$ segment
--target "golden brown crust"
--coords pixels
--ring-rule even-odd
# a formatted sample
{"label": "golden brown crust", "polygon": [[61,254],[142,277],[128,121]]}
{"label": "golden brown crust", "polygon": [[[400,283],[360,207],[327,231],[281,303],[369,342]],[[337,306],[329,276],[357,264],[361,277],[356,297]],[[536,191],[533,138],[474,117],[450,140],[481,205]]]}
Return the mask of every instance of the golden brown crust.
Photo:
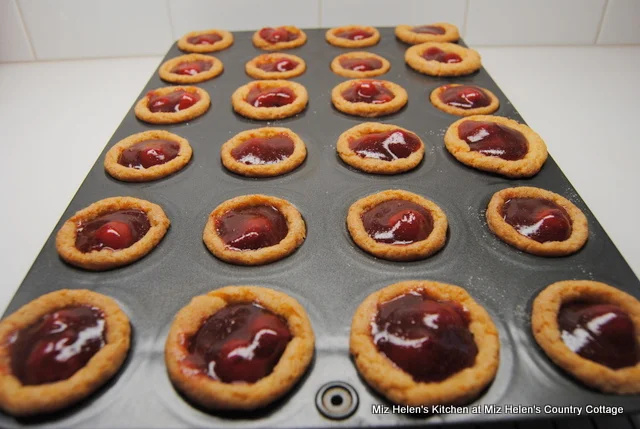
{"label": "golden brown crust", "polygon": [[398,111],[408,103],[408,96],[406,90],[399,85],[389,81],[383,80],[372,80],[372,82],[380,83],[394,94],[394,98],[386,103],[378,104],[374,104],[363,102],[352,102],[348,101],[343,97],[342,93],[352,85],[358,83],[360,79],[353,79],[341,83],[334,87],[331,95],[333,105],[340,111],[347,114],[363,117],[376,117],[388,115]]}
{"label": "golden brown crust", "polygon": [[[395,261],[410,261],[424,259],[434,254],[445,245],[448,226],[447,217],[440,207],[431,201],[419,195],[404,190],[388,190],[367,196],[353,203],[349,209],[347,217],[347,226],[350,234],[356,244],[365,251],[379,258]],[[400,199],[410,201],[423,207],[430,212],[433,218],[433,230],[426,239],[406,245],[397,245],[377,242],[366,231],[361,216],[370,209],[386,201]]]}
{"label": "golden brown crust", "polygon": [[[42,296],[30,302],[0,322],[0,408],[15,416],[21,416],[52,412],[69,406],[87,397],[117,373],[126,358],[130,343],[130,326],[129,319],[114,300],[104,295],[87,290],[69,290],[63,289]],[[104,346],[80,369],[68,379],[41,385],[23,385],[19,379],[12,374],[11,365],[10,339],[15,333],[32,325],[45,315],[65,307],[79,305],[95,306],[103,311],[106,328],[106,341]]]}
{"label": "golden brown crust", "polygon": [[436,34],[426,34],[416,33],[411,30],[417,26],[404,25],[398,25],[395,29],[395,34],[398,39],[406,43],[414,45],[429,42],[455,42],[459,40],[459,31],[457,26],[447,23],[439,22],[437,23],[429,24],[427,25],[442,27],[445,31],[445,33],[440,35]]}
{"label": "golden brown crust", "polygon": [[[516,121],[503,117],[488,115],[476,115],[463,118],[451,124],[444,136],[445,147],[457,160],[466,165],[481,170],[496,173],[512,178],[531,177],[538,173],[544,164],[548,156],[546,145],[540,136],[527,126]],[[467,143],[459,137],[458,128],[464,121],[486,121],[501,124],[516,130],[524,135],[528,144],[527,154],[521,160],[506,160],[498,157],[488,156],[476,151],[472,151]]]}
{"label": "golden brown crust", "polygon": [[[341,76],[352,78],[368,78],[382,75],[388,72],[391,66],[389,61],[382,57],[373,53],[362,51],[358,51],[354,52],[349,52],[336,56],[332,61],[330,65],[332,71]],[[382,64],[381,68],[373,70],[363,71],[359,71],[347,69],[342,66],[340,61],[343,59],[369,59],[367,58],[378,59]]]}
{"label": "golden brown crust", "polygon": [[[415,133],[395,125],[369,122],[357,125],[347,130],[341,134],[336,145],[336,149],[341,159],[347,164],[353,167],[368,173],[381,174],[396,174],[408,171],[418,166],[424,156],[424,143]],[[349,146],[350,142],[368,134],[387,132],[394,130],[401,130],[414,135],[420,142],[420,148],[406,158],[400,158],[392,161],[388,161],[371,158],[363,158],[352,150]]]}
{"label": "golden brown crust", "polygon": [[[292,388],[305,372],[313,356],[314,350],[314,336],[309,319],[305,310],[296,300],[281,292],[257,286],[228,286],[194,298],[191,302],[177,313],[169,332],[165,348],[165,359],[169,376],[176,387],[192,400],[209,409],[236,409],[251,410],[265,406],[281,397]],[[225,306],[234,303],[255,303],[286,319],[292,338],[271,374],[254,383],[224,383],[200,374],[195,376],[189,373],[189,369],[183,366],[182,361],[189,356],[183,342],[195,334],[209,317]]]}
{"label": "golden brown crust", "polygon": [[[194,53],[173,58],[163,63],[159,69],[159,74],[160,78],[170,83],[185,84],[193,84],[203,82],[211,79],[221,74],[223,70],[223,63],[215,57]],[[184,62],[201,61],[211,62],[212,66],[209,70],[203,71],[195,75],[182,75],[171,72],[176,67]]]}
{"label": "golden brown crust", "polygon": [[[165,177],[178,171],[188,164],[192,156],[192,150],[187,140],[170,132],[161,130],[153,130],[139,133],[129,136],[115,144],[105,155],[104,166],[106,171],[113,177],[119,180],[130,182],[143,182],[156,180]],[[117,163],[123,151],[136,144],[150,139],[161,139],[173,141],[179,144],[179,151],[177,156],[173,159],[163,164],[153,166],[149,168],[142,169],[130,168]]]}
{"label": "golden brown crust", "polygon": [[537,342],[553,362],[587,385],[607,393],[624,394],[640,394],[640,362],[634,366],[617,369],[613,369],[582,357],[571,350],[562,340],[557,318],[562,304],[577,300],[598,303],[616,305],[621,309],[632,319],[635,329],[636,341],[640,344],[640,302],[632,296],[611,286],[599,282],[584,280],[571,280],[556,282],[549,286],[538,295],[533,303],[531,324],[533,334]]}
{"label": "golden brown crust", "polygon": [[[247,62],[245,66],[246,73],[252,78],[261,80],[274,79],[289,79],[300,75],[304,73],[306,69],[306,64],[303,59],[295,55],[280,53],[269,53],[260,55]],[[281,59],[287,59],[295,62],[298,64],[291,70],[280,72],[272,72],[266,71],[260,68],[259,65],[274,62]]]}
{"label": "golden brown crust", "polygon": [[[415,280],[397,283],[386,287],[372,294],[363,301],[354,315],[351,328],[350,349],[359,372],[369,385],[393,402],[413,406],[426,406],[438,404],[459,404],[466,403],[478,396],[495,377],[499,363],[499,354],[500,344],[498,332],[488,313],[461,287],[430,281],[421,281]],[[474,365],[459,372],[440,382],[416,382],[410,375],[399,368],[383,354],[378,351],[371,334],[371,324],[378,312],[378,305],[411,292],[420,292],[436,300],[455,301],[468,310],[470,318],[469,329],[479,350]]]}
{"label": "golden brown crust", "polygon": [[[179,49],[187,52],[198,53],[209,53],[223,50],[229,47],[233,44],[234,40],[232,33],[224,30],[214,29],[207,30],[203,30],[190,32],[184,35],[177,43]],[[188,39],[192,37],[207,34],[211,34],[215,33],[222,37],[221,40],[211,45],[196,45],[188,42]]]}
{"label": "golden brown crust", "polygon": [[261,29],[256,31],[252,37],[252,41],[255,47],[264,50],[283,50],[295,48],[303,45],[306,43],[307,39],[306,33],[302,30],[295,26],[282,26],[276,28],[285,28],[288,32],[300,34],[298,38],[290,41],[271,43],[263,39],[260,35]]}
{"label": "golden brown crust", "polygon": [[[164,87],[153,90],[146,94],[135,106],[134,112],[137,118],[145,122],[156,124],[170,124],[184,122],[194,119],[204,114],[209,108],[211,104],[209,94],[203,89],[193,86],[172,86],[168,87]],[[178,90],[183,90],[190,93],[196,93],[200,98],[197,102],[188,108],[177,112],[152,112],[148,107],[148,102],[151,95],[165,95]]]}
{"label": "golden brown crust", "polygon": [[[305,144],[299,136],[288,128],[274,127],[266,127],[257,129],[249,130],[239,133],[222,145],[221,152],[221,159],[224,166],[235,173],[249,177],[271,177],[281,175],[289,172],[295,169],[305,160],[307,152]],[[284,160],[274,164],[250,165],[240,162],[231,155],[232,150],[248,140],[255,138],[265,138],[283,134],[286,135],[293,141],[294,147],[294,151],[289,157]]]}
{"label": "golden brown crust", "polygon": [[[369,26],[351,25],[328,29],[325,35],[327,42],[334,46],[348,48],[361,48],[376,45],[380,39],[379,31],[375,27]],[[351,30],[363,30],[372,33],[372,36],[359,40],[352,40],[336,36],[336,33]]]}
{"label": "golden brown crust", "polygon": [[[239,265],[264,265],[284,258],[292,253],[304,242],[306,235],[306,228],[305,223],[299,211],[290,203],[283,199],[257,194],[234,197],[224,202],[215,208],[210,214],[203,233],[203,241],[211,253],[218,258],[226,262]],[[230,210],[256,205],[269,205],[275,207],[285,217],[288,228],[288,234],[276,245],[253,250],[246,250],[242,251],[229,249],[217,233],[215,220]]]}
{"label": "golden brown crust", "polygon": [[452,87],[464,86],[464,84],[446,84],[448,85],[443,85],[433,90],[430,96],[430,100],[435,107],[447,113],[460,116],[485,115],[489,115],[495,112],[500,106],[499,100],[494,93],[485,88],[477,86],[486,93],[491,100],[488,106],[466,109],[449,105],[443,102],[440,98],[440,94],[445,90]]}
{"label": "golden brown crust", "polygon": [[[298,83],[285,80],[257,80],[249,83],[238,88],[232,95],[232,105],[234,110],[239,114],[248,118],[259,120],[266,120],[281,119],[293,116],[305,109],[308,102],[308,94],[305,87]],[[246,101],[246,97],[255,85],[261,88],[275,88],[286,87],[292,90],[296,97],[292,103],[277,107],[255,107]]]}
{"label": "golden brown crust", "polygon": [[[540,188],[530,187],[514,187],[504,189],[495,193],[490,200],[486,213],[487,223],[492,232],[506,243],[523,251],[534,255],[551,257],[568,255],[576,252],[582,248],[588,239],[589,232],[587,219],[580,209],[567,199],[555,193]],[[572,227],[572,232],[569,238],[563,241],[553,241],[542,243],[522,235],[504,220],[501,211],[505,202],[513,198],[539,198],[551,201],[563,208],[567,213],[571,221]]]}
{"label": "golden brown crust", "polygon": [[[421,73],[433,76],[455,76],[466,75],[474,72],[481,68],[481,58],[478,52],[472,49],[463,47],[452,43],[442,43],[428,42],[409,47],[405,53],[405,60],[408,65],[415,70]],[[444,63],[434,60],[427,60],[422,57],[422,53],[427,49],[432,47],[438,48],[445,52],[450,52],[458,54],[463,60],[456,63]]]}
{"label": "golden brown crust", "polygon": [[[170,222],[161,207],[148,201],[131,197],[112,197],[98,201],[79,211],[66,221],[58,232],[56,238],[56,249],[62,259],[69,264],[89,270],[101,271],[133,263],[147,254],[161,241],[168,229]],[[77,226],[79,222],[91,220],[101,215],[123,209],[139,209],[146,213],[150,224],[150,229],[141,239],[127,248],[118,250],[105,249],[97,250],[85,253],[76,248]]]}

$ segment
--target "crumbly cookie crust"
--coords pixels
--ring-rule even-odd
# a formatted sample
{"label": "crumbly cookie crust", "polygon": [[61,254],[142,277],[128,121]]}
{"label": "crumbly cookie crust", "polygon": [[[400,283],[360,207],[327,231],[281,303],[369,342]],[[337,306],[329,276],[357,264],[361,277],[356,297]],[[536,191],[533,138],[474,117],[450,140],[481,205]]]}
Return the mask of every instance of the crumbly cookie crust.
{"label": "crumbly cookie crust", "polygon": [[[249,83],[240,87],[233,93],[231,98],[233,109],[239,114],[248,118],[259,120],[266,120],[281,119],[293,116],[305,109],[308,102],[308,94],[304,86],[295,82],[284,80],[257,80]],[[286,87],[292,90],[297,98],[290,104],[277,107],[254,107],[246,101],[246,97],[255,85],[261,88],[275,88]]]}
{"label": "crumbly cookie crust", "polygon": [[[333,72],[341,76],[352,78],[368,78],[382,75],[388,72],[391,66],[389,61],[384,58],[383,57],[373,53],[362,51],[357,51],[355,52],[349,52],[336,56],[331,62],[330,67]],[[343,59],[367,59],[371,58],[379,60],[382,64],[381,68],[375,70],[361,71],[346,69],[341,65],[340,61]]]}
{"label": "crumbly cookie crust", "polygon": [[[457,76],[470,74],[481,68],[481,58],[478,52],[472,49],[463,47],[452,43],[444,43],[429,42],[411,46],[405,53],[405,60],[408,65],[415,70],[421,73],[433,76]],[[459,55],[463,60],[456,63],[444,63],[433,60],[427,60],[422,57],[422,53],[427,49],[432,47],[438,48],[446,52],[452,52]]]}
{"label": "crumbly cookie crust", "polygon": [[[211,253],[218,258],[226,262],[239,265],[262,265],[277,261],[286,257],[295,251],[304,242],[306,235],[306,225],[300,213],[295,206],[283,199],[265,195],[253,194],[233,198],[224,202],[215,208],[210,214],[203,233],[203,241]],[[273,206],[285,217],[288,228],[288,234],[276,245],[253,250],[242,251],[229,249],[217,233],[216,226],[216,219],[228,211],[234,209],[265,204]]]}
{"label": "crumbly cookie crust", "polygon": [[395,34],[398,39],[406,43],[414,45],[429,42],[455,42],[459,40],[459,31],[457,26],[447,23],[439,22],[428,25],[442,27],[445,31],[445,33],[440,35],[436,34],[422,34],[413,32],[412,29],[417,26],[405,25],[398,25],[395,29]]}
{"label": "crumbly cookie crust", "polygon": [[[389,124],[367,122],[355,126],[347,130],[340,135],[336,145],[336,149],[341,159],[347,164],[355,168],[368,173],[392,175],[411,170],[419,165],[424,156],[424,144],[418,135],[404,128]],[[415,135],[420,142],[420,148],[408,157],[389,161],[381,160],[373,158],[364,158],[355,153],[349,146],[350,142],[368,134],[380,133],[393,130],[401,130]]]}
{"label": "crumbly cookie crust", "polygon": [[570,280],[553,283],[538,295],[533,303],[531,324],[534,338],[551,360],[556,364],[586,385],[607,393],[622,394],[640,394],[640,362],[632,367],[613,369],[582,357],[571,350],[563,342],[557,320],[559,310],[564,303],[578,300],[616,305],[624,311],[632,319],[635,329],[636,339],[640,344],[640,302],[634,297],[620,290],[601,282],[585,280]]}
{"label": "crumbly cookie crust", "polygon": [[[260,55],[247,62],[245,66],[246,73],[252,78],[261,80],[276,79],[289,79],[300,75],[304,73],[306,69],[306,64],[303,59],[295,55],[280,53],[269,53]],[[259,65],[269,63],[281,59],[286,59],[297,62],[297,66],[291,70],[280,72],[272,72],[266,71],[260,68]]]}
{"label": "crumbly cookie crust", "polygon": [[[328,29],[325,35],[327,42],[334,46],[348,48],[360,48],[372,46],[378,43],[380,39],[379,31],[375,27],[369,26],[351,25]],[[336,33],[352,30],[363,30],[372,33],[372,36],[359,40],[352,40],[343,38],[336,36]]]}
{"label": "crumbly cookie crust", "polygon": [[[217,29],[210,29],[208,30],[203,30],[190,32],[186,34],[180,39],[179,39],[177,44],[179,49],[186,52],[197,53],[209,53],[223,50],[231,46],[234,41],[233,35],[228,31]],[[211,45],[197,45],[188,42],[189,38],[206,34],[211,34],[214,33],[218,34],[223,39]]]}
{"label": "crumbly cookie crust", "polygon": [[[71,290],[63,289],[43,295],[27,304],[0,322],[0,408],[12,415],[22,416],[53,412],[65,408],[86,398],[116,374],[126,358],[130,344],[130,326],[129,319],[112,298],[87,290]],[[94,306],[103,311],[106,327],[106,344],[80,369],[68,379],[40,385],[26,386],[11,372],[11,344],[10,339],[15,333],[32,325],[45,315],[65,307],[78,305]]]}
{"label": "crumbly cookie crust", "polygon": [[[184,122],[194,119],[204,114],[209,108],[211,104],[209,94],[203,89],[193,86],[172,86],[168,87],[164,87],[153,90],[146,94],[136,105],[134,111],[137,118],[145,122],[156,124],[170,124]],[[184,90],[184,91],[197,94],[200,98],[195,104],[188,108],[177,112],[151,112],[147,105],[151,95],[165,95],[178,90]]]}
{"label": "crumbly cookie crust", "polygon": [[295,39],[290,41],[271,43],[265,40],[260,36],[260,32],[262,29],[256,31],[252,37],[252,41],[255,47],[264,50],[283,50],[295,48],[303,45],[306,43],[307,39],[306,33],[302,30],[295,26],[282,26],[289,32],[298,34],[299,36]]}
{"label": "crumbly cookie crust", "polygon": [[394,94],[394,98],[388,102],[380,104],[374,104],[363,102],[351,102],[345,99],[342,94],[350,85],[358,83],[360,79],[353,79],[341,83],[333,88],[331,95],[333,105],[341,112],[351,115],[363,117],[378,117],[392,114],[398,111],[408,103],[408,95],[405,89],[399,85],[389,81],[383,80],[372,80],[379,83]]}
{"label": "crumbly cookie crust", "polygon": [[[171,326],[165,347],[165,359],[169,376],[175,386],[193,401],[209,409],[225,409],[250,410],[263,407],[283,396],[295,385],[308,368],[314,353],[314,334],[307,313],[297,301],[284,293],[262,287],[252,286],[228,286],[194,298],[190,303],[178,312]],[[224,383],[199,374],[195,376],[181,363],[188,355],[184,342],[194,335],[208,318],[227,305],[236,303],[255,303],[286,319],[292,338],[272,373],[254,383]]]}
{"label": "crumbly cookie crust", "polygon": [[[106,270],[133,263],[147,254],[160,242],[168,230],[170,222],[161,207],[148,201],[131,197],[112,197],[98,201],[79,211],[63,224],[56,237],[56,249],[62,259],[69,264],[89,270],[98,271]],[[75,247],[77,232],[77,225],[82,221],[88,221],[104,214],[123,209],[138,209],[145,212],[150,223],[150,229],[141,239],[127,248],[118,250],[103,249],[84,253]]]}
{"label": "crumbly cookie crust", "polygon": [[[431,201],[419,195],[403,190],[388,190],[367,196],[353,203],[349,209],[346,221],[349,232],[355,243],[363,250],[379,258],[394,261],[410,261],[424,259],[439,251],[445,245],[448,226],[447,217],[440,207]],[[362,214],[379,204],[394,199],[400,199],[410,201],[423,207],[430,212],[433,218],[433,229],[428,237],[423,240],[406,245],[396,245],[378,242],[371,238],[365,229],[362,219]]]}
{"label": "crumbly cookie crust", "polygon": [[[354,315],[351,328],[350,349],[359,372],[371,387],[393,402],[413,406],[426,406],[438,404],[459,404],[468,403],[480,394],[494,379],[499,363],[499,354],[500,344],[498,331],[486,310],[474,301],[472,297],[461,287],[425,280],[415,280],[397,283],[386,287],[372,294],[363,301]],[[378,351],[371,334],[371,325],[377,314],[379,305],[411,292],[420,292],[436,300],[456,301],[469,311],[470,319],[469,329],[479,350],[474,365],[459,372],[440,382],[416,382],[410,375],[399,368],[383,354]]]}
{"label": "crumbly cookie crust", "polygon": [[[445,133],[444,140],[447,150],[459,161],[467,166],[481,170],[499,174],[512,178],[531,177],[538,173],[544,164],[548,156],[546,145],[540,136],[527,126],[516,121],[504,117],[488,115],[474,115],[460,119],[452,124]],[[521,160],[507,160],[497,157],[488,156],[476,151],[472,151],[467,143],[459,137],[458,130],[460,124],[465,121],[484,121],[497,123],[515,129],[524,135],[528,144],[527,154]]]}
{"label": "crumbly cookie crust", "polygon": [[488,95],[491,100],[490,104],[488,106],[466,109],[449,105],[443,102],[440,98],[440,94],[445,90],[452,87],[465,86],[462,84],[446,84],[448,85],[443,85],[433,90],[430,96],[430,100],[435,107],[447,113],[460,116],[489,115],[493,113],[498,109],[500,104],[499,100],[495,94],[487,89],[482,87],[478,87]]}
{"label": "crumbly cookie crust", "polygon": [[[160,78],[167,82],[181,84],[193,84],[206,81],[216,77],[223,72],[223,63],[218,59],[214,57],[201,54],[194,53],[173,58],[163,63],[159,69],[159,74]],[[182,75],[171,72],[175,67],[183,63],[192,61],[202,61],[211,62],[212,66],[209,70],[201,72],[195,75]]]}

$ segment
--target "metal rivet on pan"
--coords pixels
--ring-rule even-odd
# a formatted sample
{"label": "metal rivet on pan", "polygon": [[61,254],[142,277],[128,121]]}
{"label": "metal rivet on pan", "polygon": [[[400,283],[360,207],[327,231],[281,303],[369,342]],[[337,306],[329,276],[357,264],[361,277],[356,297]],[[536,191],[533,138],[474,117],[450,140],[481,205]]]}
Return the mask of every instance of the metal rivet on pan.
{"label": "metal rivet on pan", "polygon": [[346,383],[337,381],[327,383],[320,388],[316,396],[316,406],[323,415],[328,418],[338,420],[345,419],[351,416],[356,410],[358,406],[358,395],[353,387]]}

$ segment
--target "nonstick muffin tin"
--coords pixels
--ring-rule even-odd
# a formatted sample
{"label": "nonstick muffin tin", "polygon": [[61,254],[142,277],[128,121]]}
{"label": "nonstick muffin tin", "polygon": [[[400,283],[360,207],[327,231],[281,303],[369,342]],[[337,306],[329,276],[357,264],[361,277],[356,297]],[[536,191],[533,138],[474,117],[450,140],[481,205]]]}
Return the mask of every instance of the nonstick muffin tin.
{"label": "nonstick muffin tin", "polygon": [[[63,427],[187,427],[220,426],[281,427],[430,425],[448,422],[479,422],[549,418],[548,414],[504,413],[410,415],[372,413],[373,405],[390,403],[370,389],[358,375],[348,351],[351,318],[360,302],[373,291],[401,280],[430,279],[462,286],[490,313],[501,334],[501,364],[493,384],[471,405],[621,405],[627,413],[640,410],[640,396],[607,395],[588,389],[556,367],[535,343],[530,331],[530,307],[537,293],[553,282],[570,279],[600,280],[640,298],[640,282],[551,157],[537,176],[526,180],[512,180],[468,168],[456,161],[444,148],[443,135],[450,124],[459,118],[436,109],[429,101],[430,91],[444,83],[471,83],[487,88],[499,97],[501,106],[494,114],[522,121],[521,117],[484,69],[467,77],[435,78],[416,73],[403,63],[406,45],[396,40],[392,28],[385,28],[379,44],[367,49],[391,61],[391,70],[380,78],[400,84],[409,94],[409,104],[397,113],[378,120],[414,131],[426,143],[425,159],[414,171],[394,176],[369,175],[346,166],[337,155],[335,147],[339,134],[366,119],[347,116],[332,108],[330,90],[345,79],[331,72],[329,65],[334,56],[348,51],[326,43],[323,30],[307,30],[308,43],[289,52],[305,59],[308,71],[293,80],[306,86],[310,101],[305,111],[295,117],[266,123],[246,119],[233,112],[230,100],[232,92],[251,80],[244,72],[245,63],[262,52],[252,46],[250,32],[235,33],[235,45],[214,55],[225,63],[222,76],[196,85],[210,93],[213,105],[206,114],[185,124],[155,126],[138,121],[130,109],[58,223],[7,309],[7,315],[36,297],[61,288],[89,289],[114,297],[129,316],[133,327],[133,341],[128,360],[115,378],[83,403],[54,415],[20,420],[0,413],[0,427],[40,426]],[[164,341],[175,313],[195,296],[226,285],[261,285],[283,291],[298,300],[308,311],[316,337],[316,355],[305,377],[286,397],[264,410],[251,413],[209,413],[188,402],[171,386],[164,363]],[[62,223],[77,211],[98,200],[113,196],[134,196],[161,205],[172,222],[168,234],[152,253],[130,266],[106,272],[89,272],[64,264],[55,251],[55,235]],[[229,265],[210,255],[202,241],[202,231],[212,209],[230,197],[261,193],[287,199],[299,209],[307,224],[307,240],[292,256],[260,268]],[[402,189],[426,196],[446,211],[450,226],[447,243],[441,252],[423,261],[402,263],[379,260],[361,251],[351,240],[344,223],[349,206],[361,197],[386,189]],[[502,188],[525,185],[535,186],[561,194],[577,205],[589,219],[590,236],[586,246],[572,257],[544,258],[522,253],[499,240],[489,230],[483,215],[491,195]],[[189,140],[194,158],[184,170],[159,181],[136,184],[116,181],[103,171],[104,153],[125,136],[151,129],[165,129]],[[263,179],[248,179],[227,171],[220,162],[220,146],[240,131],[269,125],[289,127],[305,141],[309,154],[302,166],[285,176]],[[167,85],[155,73],[132,105],[150,90]],[[323,395],[342,395],[342,406],[335,409],[323,405]],[[174,44],[164,60],[182,54]],[[339,421],[331,419],[342,413],[349,416]],[[549,142],[551,155],[557,142]]]}

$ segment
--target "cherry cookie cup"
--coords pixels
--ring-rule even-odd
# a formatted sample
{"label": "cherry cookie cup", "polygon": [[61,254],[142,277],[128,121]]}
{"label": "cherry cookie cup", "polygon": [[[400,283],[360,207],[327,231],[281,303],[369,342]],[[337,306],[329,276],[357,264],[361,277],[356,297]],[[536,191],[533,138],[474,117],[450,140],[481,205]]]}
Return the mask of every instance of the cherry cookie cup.
{"label": "cherry cookie cup", "polygon": [[232,103],[234,111],[245,117],[258,120],[266,120],[281,119],[293,116],[304,110],[308,102],[308,95],[304,86],[298,83],[285,80],[261,80],[251,82],[237,89],[232,96]]}
{"label": "cherry cookie cup", "polygon": [[350,25],[348,26],[338,27],[329,29],[325,35],[327,42],[334,46],[349,48],[359,48],[372,46],[378,43],[380,39],[379,31],[376,28],[369,26]]}
{"label": "cherry cookie cup", "polygon": [[411,170],[418,166],[424,156],[424,143],[417,135],[405,129],[391,124],[373,123],[363,123],[349,129],[340,135],[336,147],[339,156],[345,163],[364,172],[378,174],[397,174]]}
{"label": "cherry cookie cup", "polygon": [[430,100],[433,105],[440,110],[453,115],[463,116],[482,115],[488,115],[494,113],[500,106],[499,100],[490,90],[475,85],[465,84],[448,84],[439,87],[433,90],[430,96]]}
{"label": "cherry cookie cup", "polygon": [[368,78],[378,76],[387,73],[391,67],[389,61],[378,55],[368,52],[361,51],[346,53],[336,56],[331,63],[330,67],[333,72],[341,76],[352,78]]}
{"label": "cherry cookie cup", "polygon": [[585,280],[570,280],[555,283],[549,286],[536,297],[533,304],[531,326],[536,341],[552,361],[583,383],[602,392],[618,394],[640,394],[640,302],[634,297],[607,284]]}
{"label": "cherry cookie cup", "polygon": [[269,54],[263,54],[256,57],[249,61],[245,66],[245,71],[251,78],[264,80],[269,79],[289,79],[300,75],[304,73],[306,69],[306,62],[301,58],[294,55],[279,53],[271,53]]}
{"label": "cherry cookie cup", "polygon": [[147,254],[161,241],[168,229],[170,222],[161,207],[148,201],[131,197],[113,197],[98,201],[79,211],[63,224],[56,237],[56,249],[62,259],[69,264],[89,270],[101,271],[133,263]]}
{"label": "cherry cookie cup", "polygon": [[504,242],[522,251],[535,255],[552,257],[570,255],[581,249],[587,241],[589,232],[587,219],[580,209],[564,197],[543,189],[532,187],[515,187],[501,190],[493,195],[489,203],[486,213],[487,223],[492,232]]}
{"label": "cherry cookie cup", "polygon": [[218,76],[223,72],[223,63],[218,59],[214,57],[201,54],[189,54],[176,57],[169,60],[162,64],[159,69],[159,74],[160,78],[167,82],[181,84],[191,84],[203,82]]}
{"label": "cherry cookie cup", "polygon": [[257,129],[245,131],[238,134],[224,144],[221,149],[221,158],[224,166],[235,173],[249,177],[270,177],[282,175],[295,169],[305,160],[307,152],[305,144],[299,136],[288,128],[266,127]]}
{"label": "cherry cookie cup", "polygon": [[365,117],[377,117],[391,114],[397,112],[408,103],[408,96],[406,90],[400,86],[392,82],[383,80],[363,80],[355,79],[343,82],[332,89],[332,102],[336,109],[344,113],[356,116]]}
{"label": "cherry cookie cup", "polygon": [[138,101],[134,109],[136,117],[145,122],[156,124],[170,124],[184,122],[194,119],[204,114],[210,108],[210,98],[208,93],[204,90],[200,88],[192,86],[170,86],[156,89],[148,92],[145,97]]}
{"label": "cherry cookie cup", "polygon": [[226,49],[233,44],[234,40],[232,33],[224,30],[214,29],[195,31],[185,34],[178,42],[178,48],[183,51],[195,53],[210,53]]}
{"label": "cherry cookie cup", "polygon": [[306,311],[296,300],[281,292],[257,286],[227,286],[195,298],[177,313],[169,332],[165,348],[165,359],[169,376],[175,386],[191,400],[208,409],[252,410],[266,406],[286,394],[299,380],[308,368],[314,352],[314,335]]}
{"label": "cherry cookie cup", "polygon": [[294,26],[282,26],[277,28],[267,27],[263,28],[255,32],[252,38],[254,46],[263,50],[282,50],[295,48],[301,46],[306,43],[307,37],[304,31]]}
{"label": "cherry cookie cup", "polygon": [[167,131],[159,130],[154,130],[134,134],[118,142],[107,152],[104,162],[105,170],[113,177],[119,180],[130,182],[141,182],[157,180],[172,174],[180,170],[189,163],[192,156],[192,150],[187,140]]}
{"label": "cherry cookie cup", "polygon": [[305,241],[306,229],[305,223],[299,211],[290,203],[286,200],[270,196],[255,194],[233,198],[224,202],[214,209],[210,214],[203,233],[203,241],[211,253],[218,258],[226,262],[239,265],[262,265],[277,261],[286,257],[292,253]]}
{"label": "cherry cookie cup", "polygon": [[444,136],[445,147],[457,160],[466,165],[473,168],[498,174],[512,178],[530,177],[536,175],[545,163],[548,156],[546,145],[540,136],[527,126],[518,122],[504,117],[485,115],[474,115],[459,120],[451,124]]}
{"label": "cherry cookie cup", "polygon": [[0,408],[11,415],[22,416],[54,412],[72,405],[88,397],[117,373],[125,360],[130,346],[130,326],[129,319],[113,299],[95,292],[84,290],[58,290],[33,300],[0,322]]}
{"label": "cherry cookie cup", "polygon": [[457,76],[471,74],[481,68],[481,58],[477,51],[451,43],[442,43],[429,42],[411,46],[405,53],[405,60],[408,65],[415,70],[421,73],[433,76]]}
{"label": "cherry cookie cup", "polygon": [[500,345],[498,332],[488,313],[463,288],[438,282],[413,280],[397,283],[386,287],[372,294],[363,301],[354,315],[351,328],[350,347],[358,371],[369,385],[392,402],[412,406],[424,406],[468,403],[480,394],[494,379],[499,365],[499,353]]}
{"label": "cherry cookie cup", "polygon": [[357,201],[349,208],[346,222],[350,234],[355,243],[363,250],[379,258],[394,261],[410,261],[424,259],[439,251],[445,244],[448,225],[447,217],[440,207],[431,201],[419,195],[401,190],[387,190],[363,198]]}
{"label": "cherry cookie cup", "polygon": [[455,42],[459,40],[459,31],[456,26],[448,23],[439,22],[433,24],[416,26],[404,25],[398,25],[395,29],[395,34],[398,39],[406,43],[414,45],[429,42]]}

